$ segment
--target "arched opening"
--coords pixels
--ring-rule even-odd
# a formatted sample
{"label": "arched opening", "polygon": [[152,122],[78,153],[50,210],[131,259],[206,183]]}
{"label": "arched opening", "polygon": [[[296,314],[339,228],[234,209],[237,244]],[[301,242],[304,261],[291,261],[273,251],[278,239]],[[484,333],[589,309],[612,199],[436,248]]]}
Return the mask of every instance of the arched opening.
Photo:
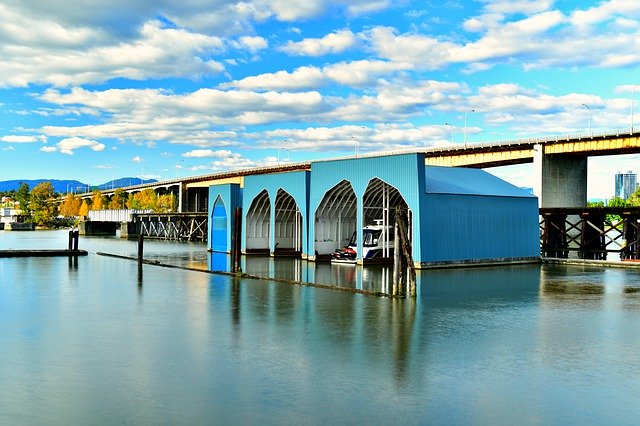
{"label": "arched opening", "polygon": [[369,183],[363,196],[363,218],[364,222],[362,255],[364,260],[371,259],[383,259],[392,257],[395,245],[394,238],[394,232],[396,209],[399,208],[405,219],[409,238],[410,238],[412,225],[411,214],[407,204],[398,189],[377,178],[373,178]]}
{"label": "arched opening", "polygon": [[211,221],[211,242],[210,247],[213,252],[226,252],[229,250],[228,243],[228,218],[225,206],[222,198],[218,196],[213,206]]}
{"label": "arched opening", "polygon": [[274,227],[275,249],[275,254],[283,255],[290,254],[300,254],[302,250],[302,216],[298,207],[294,199],[290,194],[283,190],[279,189],[276,196],[275,203],[275,220]]}
{"label": "arched opening", "polygon": [[317,258],[326,258],[337,249],[346,246],[356,229],[357,217],[357,198],[350,182],[343,180],[327,192],[323,198],[316,211],[314,219],[315,234],[314,237],[314,251]]}
{"label": "arched opening", "polygon": [[269,253],[270,228],[270,199],[267,191],[263,189],[253,200],[246,216],[246,253]]}

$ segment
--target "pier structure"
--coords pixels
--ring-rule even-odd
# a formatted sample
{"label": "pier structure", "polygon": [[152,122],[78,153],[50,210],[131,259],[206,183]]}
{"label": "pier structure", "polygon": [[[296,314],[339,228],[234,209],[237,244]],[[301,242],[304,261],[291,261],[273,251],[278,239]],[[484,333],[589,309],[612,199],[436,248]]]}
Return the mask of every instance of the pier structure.
{"label": "pier structure", "polygon": [[[209,190],[209,249],[228,253],[234,226],[241,226],[241,249],[244,254],[261,253],[276,256],[280,254],[294,255],[314,261],[326,260],[336,250],[348,245],[354,234],[357,263],[393,257],[392,235],[397,208],[405,214],[414,267],[426,267],[505,262],[530,262],[540,260],[537,197],[482,170],[476,169],[426,166],[424,153],[407,153],[312,162],[309,171],[295,171],[247,176],[239,183],[212,185]],[[363,245],[376,243],[364,240],[364,227],[378,222],[387,236],[387,245],[372,259],[365,258]],[[243,208],[242,224],[232,224],[231,215],[238,206]]]}

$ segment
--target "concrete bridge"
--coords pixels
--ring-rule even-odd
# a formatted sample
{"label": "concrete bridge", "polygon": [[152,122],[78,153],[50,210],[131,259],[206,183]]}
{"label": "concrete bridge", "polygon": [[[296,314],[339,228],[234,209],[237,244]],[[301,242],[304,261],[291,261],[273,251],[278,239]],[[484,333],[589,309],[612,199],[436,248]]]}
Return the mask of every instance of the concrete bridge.
{"label": "concrete bridge", "polygon": [[[491,142],[461,144],[361,155],[357,157],[379,157],[392,154],[409,153],[425,153],[425,164],[458,167],[487,168],[514,164],[533,163],[535,172],[532,184],[535,193],[539,198],[541,207],[585,207],[587,198],[587,157],[596,156],[640,153],[640,132],[629,133],[629,129],[602,133],[586,133]],[[243,186],[245,177],[254,175],[300,171],[307,171],[311,169],[311,161],[307,161],[195,176],[130,186],[122,189],[131,194],[150,188],[160,194],[174,194],[178,200],[178,212],[206,212],[208,203],[208,186],[231,183]],[[115,190],[104,190],[103,195],[112,196]],[[78,194],[85,199],[91,197],[92,193]],[[315,162],[332,161],[330,160],[315,160]]]}

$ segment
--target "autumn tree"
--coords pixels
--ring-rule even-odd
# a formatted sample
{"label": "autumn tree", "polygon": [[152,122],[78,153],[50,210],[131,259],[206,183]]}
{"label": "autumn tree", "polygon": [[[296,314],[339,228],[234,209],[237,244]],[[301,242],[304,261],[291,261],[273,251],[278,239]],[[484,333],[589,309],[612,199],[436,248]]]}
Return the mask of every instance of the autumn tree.
{"label": "autumn tree", "polygon": [[79,211],[82,204],[82,200],[71,193],[69,193],[60,207],[60,214],[66,217],[78,216]]}
{"label": "autumn tree", "polygon": [[55,200],[56,196],[54,188],[51,182],[46,181],[39,184],[31,190],[30,197],[29,207],[34,221],[38,226],[51,227],[58,213],[58,206]]}
{"label": "autumn tree", "polygon": [[90,208],[89,204],[88,204],[87,200],[82,200],[82,203],[79,209],[78,215],[81,216],[88,216],[88,215]]}
{"label": "autumn tree", "polygon": [[149,188],[144,190],[133,195],[130,199],[129,205],[131,209],[140,210],[149,210],[156,211],[158,198],[154,190]]}
{"label": "autumn tree", "polygon": [[159,213],[163,213],[174,212],[176,209],[176,197],[172,194],[165,194],[157,197],[157,201],[156,208],[155,212]]}
{"label": "autumn tree", "polygon": [[125,190],[121,188],[117,188],[114,193],[108,205],[108,208],[116,210],[119,209],[125,209],[127,204],[128,199],[128,195]]}
{"label": "autumn tree", "polygon": [[100,191],[98,190],[94,190],[93,192],[91,209],[94,210],[101,210],[106,209],[106,203],[104,197]]}

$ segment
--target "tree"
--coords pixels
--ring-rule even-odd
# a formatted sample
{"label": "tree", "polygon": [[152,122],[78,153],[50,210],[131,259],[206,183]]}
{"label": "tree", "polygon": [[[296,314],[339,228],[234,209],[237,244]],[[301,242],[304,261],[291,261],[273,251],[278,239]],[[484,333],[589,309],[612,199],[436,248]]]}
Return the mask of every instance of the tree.
{"label": "tree", "polygon": [[611,198],[608,203],[608,207],[626,207],[627,205],[627,201],[621,198],[616,196],[616,197]]}
{"label": "tree", "polygon": [[629,197],[627,201],[627,205],[630,206],[640,206],[640,187],[638,187]]}
{"label": "tree", "polygon": [[55,218],[58,214],[58,207],[55,199],[56,197],[55,191],[53,185],[47,181],[41,183],[34,187],[30,194],[29,208],[33,217],[34,221],[38,226],[51,227],[54,223]]}
{"label": "tree", "polygon": [[157,197],[157,203],[155,212],[160,213],[165,213],[172,212],[176,210],[176,199],[173,194],[164,194],[166,195],[161,195]]}
{"label": "tree", "polygon": [[130,208],[138,210],[149,210],[156,211],[157,207],[157,195],[153,189],[149,188],[135,194],[130,199]]}
{"label": "tree", "polygon": [[127,204],[128,199],[128,195],[125,190],[121,188],[117,188],[114,193],[108,205],[108,209],[125,209]]}
{"label": "tree", "polygon": [[25,215],[29,215],[29,211],[30,191],[29,185],[21,182],[17,191],[15,195],[15,200],[20,204],[20,208]]}
{"label": "tree", "polygon": [[78,216],[79,211],[82,204],[82,200],[78,198],[73,194],[69,193],[60,207],[60,214],[66,217]]}
{"label": "tree", "polygon": [[94,210],[102,210],[106,208],[106,203],[102,194],[99,190],[94,190],[93,192],[91,209]]}
{"label": "tree", "polygon": [[78,215],[81,216],[88,216],[88,213],[90,209],[90,207],[87,201],[88,200],[82,200],[82,203],[79,209]]}

